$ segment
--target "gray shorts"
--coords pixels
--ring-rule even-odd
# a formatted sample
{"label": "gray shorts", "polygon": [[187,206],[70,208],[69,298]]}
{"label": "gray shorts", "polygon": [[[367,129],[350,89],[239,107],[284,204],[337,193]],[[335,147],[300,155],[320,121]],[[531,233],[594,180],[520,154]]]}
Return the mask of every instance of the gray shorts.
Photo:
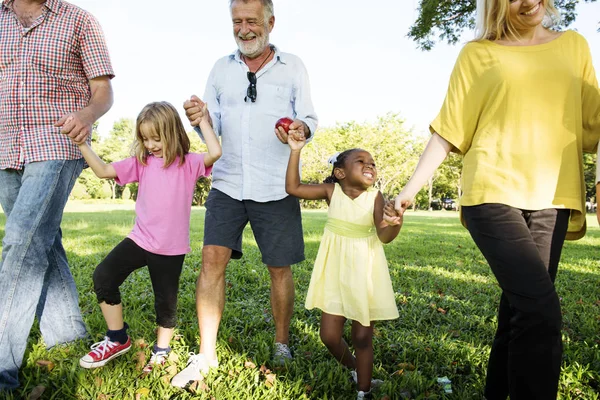
{"label": "gray shorts", "polygon": [[214,245],[226,247],[232,249],[232,259],[238,259],[242,257],[242,237],[245,226],[250,223],[254,236],[262,255],[262,262],[273,267],[286,266],[300,262],[304,260],[304,243],[300,207],[298,199],[292,196],[288,196],[281,200],[266,202],[257,202],[249,200],[236,200],[220,191],[212,188],[205,203],[204,245]]}

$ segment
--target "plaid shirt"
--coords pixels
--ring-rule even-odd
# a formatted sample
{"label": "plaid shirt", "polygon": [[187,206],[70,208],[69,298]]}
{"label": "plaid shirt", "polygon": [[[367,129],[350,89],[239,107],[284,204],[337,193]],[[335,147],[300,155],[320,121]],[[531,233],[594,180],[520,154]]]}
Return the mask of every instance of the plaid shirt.
{"label": "plaid shirt", "polygon": [[64,115],[80,110],[87,106],[91,97],[89,80],[103,76],[114,76],[103,34],[97,20],[89,13],[69,3],[59,0],[46,0],[41,14],[28,29],[22,26],[12,8],[13,0],[4,0],[0,6],[0,169],[22,169],[26,163],[58,159],[69,160],[82,158],[77,146],[54,125]]}

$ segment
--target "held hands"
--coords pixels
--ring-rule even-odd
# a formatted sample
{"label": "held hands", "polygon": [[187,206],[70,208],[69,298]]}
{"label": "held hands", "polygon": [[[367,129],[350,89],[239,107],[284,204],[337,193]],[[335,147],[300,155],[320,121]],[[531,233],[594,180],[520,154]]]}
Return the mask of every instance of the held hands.
{"label": "held hands", "polygon": [[186,100],[183,105],[184,108],[189,121],[192,126],[199,126],[202,121],[204,120],[212,125],[212,122],[208,111],[207,106],[202,100],[195,95],[192,95],[189,100]]}
{"label": "held hands", "polygon": [[295,119],[289,126],[288,133],[281,127],[275,129],[275,133],[278,138],[283,144],[287,144],[289,136],[294,135],[297,141],[300,140],[304,140],[309,139],[305,136],[307,136],[306,126],[305,126],[304,122],[299,119]]}
{"label": "held hands", "polygon": [[61,128],[61,132],[69,137],[75,144],[80,145],[85,144],[87,137],[92,133],[93,118],[83,109],[76,112],[65,115],[58,120],[54,125]]}
{"label": "held hands", "polygon": [[384,210],[383,219],[387,224],[391,226],[402,225],[403,221],[403,214],[398,214],[394,208],[394,202],[390,201],[386,201],[384,206]]}
{"label": "held hands", "polygon": [[[306,142],[306,138],[302,135],[294,133],[293,134],[291,128],[287,137],[287,143],[292,151],[299,151],[305,146]],[[278,129],[282,130],[282,127]]]}
{"label": "held hands", "polygon": [[388,224],[393,225],[397,225],[402,223],[403,219],[403,215],[406,210],[412,203],[412,199],[407,197],[405,194],[401,193],[396,197],[394,202],[386,202],[384,209],[384,219]]}

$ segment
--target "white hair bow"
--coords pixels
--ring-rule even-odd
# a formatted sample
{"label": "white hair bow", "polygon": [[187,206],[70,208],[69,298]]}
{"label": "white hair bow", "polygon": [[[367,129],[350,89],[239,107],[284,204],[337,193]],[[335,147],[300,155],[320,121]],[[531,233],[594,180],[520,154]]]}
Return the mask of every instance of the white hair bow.
{"label": "white hair bow", "polygon": [[337,152],[328,159],[328,163],[332,165],[333,166],[337,161],[337,159],[340,154],[340,152]]}

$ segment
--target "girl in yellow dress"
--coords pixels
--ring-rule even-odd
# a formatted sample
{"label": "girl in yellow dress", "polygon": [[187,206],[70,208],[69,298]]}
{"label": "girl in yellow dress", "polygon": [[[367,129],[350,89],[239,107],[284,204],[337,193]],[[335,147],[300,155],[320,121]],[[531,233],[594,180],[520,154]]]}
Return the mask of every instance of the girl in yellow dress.
{"label": "girl in yellow dress", "polygon": [[[320,337],[332,355],[342,364],[352,370],[352,375],[357,385],[358,399],[370,398],[371,387],[382,381],[372,380],[373,360],[372,342],[374,321],[394,319],[399,317],[387,264],[382,244],[390,242],[399,234],[402,220],[385,221],[383,212],[385,201],[381,193],[373,187],[377,177],[377,171],[372,156],[362,149],[350,149],[339,154],[333,161],[333,171],[323,184],[301,184],[299,173],[300,152],[306,142],[291,134],[287,140],[291,149],[286,178],[286,190],[288,194],[308,200],[325,199],[329,205],[328,216],[312,275],[306,299],[306,309],[318,308],[322,310]],[[352,341],[356,356],[352,354],[342,336],[344,324],[347,319],[352,320]]]}

